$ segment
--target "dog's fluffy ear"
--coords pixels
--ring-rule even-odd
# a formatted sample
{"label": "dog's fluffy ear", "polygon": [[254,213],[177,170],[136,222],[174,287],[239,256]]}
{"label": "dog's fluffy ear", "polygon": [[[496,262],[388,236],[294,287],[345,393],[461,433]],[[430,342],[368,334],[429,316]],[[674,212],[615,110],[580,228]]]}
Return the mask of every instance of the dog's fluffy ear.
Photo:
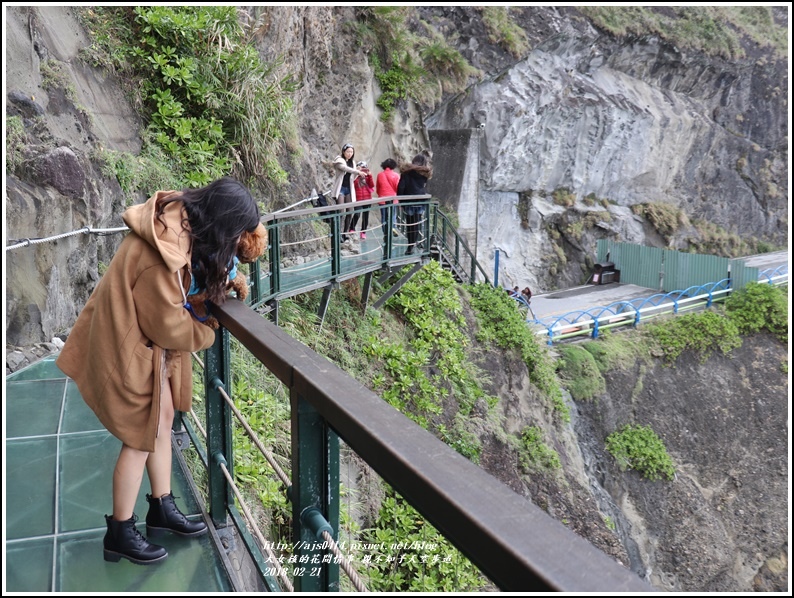
{"label": "dog's fluffy ear", "polygon": [[259,256],[263,255],[267,247],[268,235],[267,230],[263,224],[261,222],[253,232],[243,232],[238,245],[237,256],[241,262],[246,263],[254,262]]}

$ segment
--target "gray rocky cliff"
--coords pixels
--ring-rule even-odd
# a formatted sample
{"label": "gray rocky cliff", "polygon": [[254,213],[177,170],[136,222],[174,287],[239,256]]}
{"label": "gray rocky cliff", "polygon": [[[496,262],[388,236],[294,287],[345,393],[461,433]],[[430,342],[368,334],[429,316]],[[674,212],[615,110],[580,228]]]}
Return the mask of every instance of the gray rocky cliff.
{"label": "gray rocky cliff", "polygon": [[[105,177],[91,155],[99,146],[120,151],[138,152],[140,123],[113,76],[85,65],[78,57],[80,50],[90,45],[90,39],[77,20],[72,7],[15,7],[6,9],[6,53],[5,96],[6,117],[19,116],[24,124],[25,139],[18,168],[9,173],[7,165],[4,233],[6,240],[41,239],[86,228],[109,228],[123,226],[120,216],[124,200],[118,181]],[[69,329],[98,281],[100,264],[109,262],[121,236],[77,235],[6,252],[6,342],[21,346],[47,341]]]}
{"label": "gray rocky cliff", "polygon": [[[758,54],[744,60],[729,62],[682,51],[656,38],[631,39],[620,43],[601,37],[592,30],[576,37],[561,33],[537,46],[526,58],[445,103],[424,120],[429,130],[479,129],[479,201],[475,235],[480,258],[492,266],[495,247],[505,250],[504,273],[510,284],[532,283],[539,289],[562,288],[583,282],[588,269],[580,267],[595,253],[595,240],[606,237],[657,246],[659,239],[625,208],[636,204],[665,203],[680,209],[691,221],[703,220],[742,237],[753,236],[781,243],[786,239],[788,219],[788,134],[787,69],[783,61],[770,61]],[[564,261],[554,259],[555,237],[586,212],[606,212],[605,217],[596,217],[574,242],[568,235]],[[570,205],[560,206],[551,198],[556,190],[570,196]],[[680,236],[697,235],[691,226],[680,231]],[[686,248],[681,237],[672,247]]]}

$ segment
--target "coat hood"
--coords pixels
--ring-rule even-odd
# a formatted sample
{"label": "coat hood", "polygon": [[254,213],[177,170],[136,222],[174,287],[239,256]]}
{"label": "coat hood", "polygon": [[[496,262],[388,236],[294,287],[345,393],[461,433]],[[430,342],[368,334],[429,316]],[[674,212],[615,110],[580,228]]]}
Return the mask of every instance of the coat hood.
{"label": "coat hood", "polygon": [[169,271],[176,272],[189,264],[191,248],[191,238],[188,230],[184,227],[183,222],[187,215],[184,210],[183,203],[178,201],[170,203],[166,206],[162,217],[163,223],[156,216],[156,211],[160,202],[178,192],[174,191],[158,191],[144,203],[132,206],[123,213],[122,218],[127,226],[135,233],[156,249],[160,253]]}
{"label": "coat hood", "polygon": [[402,174],[407,173],[413,171],[429,179],[432,177],[432,168],[426,165],[424,166],[418,165],[411,163],[407,163],[400,168]]}

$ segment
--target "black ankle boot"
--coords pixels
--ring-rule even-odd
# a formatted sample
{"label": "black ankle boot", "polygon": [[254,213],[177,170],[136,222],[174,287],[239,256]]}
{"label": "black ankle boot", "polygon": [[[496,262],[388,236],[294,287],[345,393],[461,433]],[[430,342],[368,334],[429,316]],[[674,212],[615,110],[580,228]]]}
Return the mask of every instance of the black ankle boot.
{"label": "black ankle boot", "polygon": [[105,515],[107,530],[104,540],[104,561],[117,562],[123,557],[136,564],[146,565],[166,560],[168,553],[164,547],[150,543],[141,535],[136,526],[137,516],[133,515],[130,519],[121,521],[114,520],[111,516]]}
{"label": "black ankle boot", "polygon": [[164,531],[170,531],[177,534],[190,537],[202,535],[208,531],[207,525],[202,521],[192,521],[179,511],[175,503],[173,494],[169,493],[157,499],[147,494],[146,499],[149,504],[149,510],[146,518],[147,534],[158,533]]}

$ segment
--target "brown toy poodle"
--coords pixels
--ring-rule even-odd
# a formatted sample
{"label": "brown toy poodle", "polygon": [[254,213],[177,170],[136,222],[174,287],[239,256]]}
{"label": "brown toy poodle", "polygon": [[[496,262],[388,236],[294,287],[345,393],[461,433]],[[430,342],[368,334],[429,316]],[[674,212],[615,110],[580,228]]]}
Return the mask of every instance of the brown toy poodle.
{"label": "brown toy poodle", "polygon": [[[267,230],[261,222],[253,232],[244,232],[239,241],[236,255],[241,263],[252,263],[264,254],[267,246],[268,236]],[[202,292],[194,295],[190,295],[186,298],[191,305],[194,313],[198,319],[207,318],[203,323],[213,329],[217,329],[219,325],[218,320],[209,314],[205,302],[206,294]],[[246,299],[249,293],[249,285],[247,276],[238,269],[235,277],[228,282],[227,288],[229,292],[234,291],[236,298],[242,301]]]}

